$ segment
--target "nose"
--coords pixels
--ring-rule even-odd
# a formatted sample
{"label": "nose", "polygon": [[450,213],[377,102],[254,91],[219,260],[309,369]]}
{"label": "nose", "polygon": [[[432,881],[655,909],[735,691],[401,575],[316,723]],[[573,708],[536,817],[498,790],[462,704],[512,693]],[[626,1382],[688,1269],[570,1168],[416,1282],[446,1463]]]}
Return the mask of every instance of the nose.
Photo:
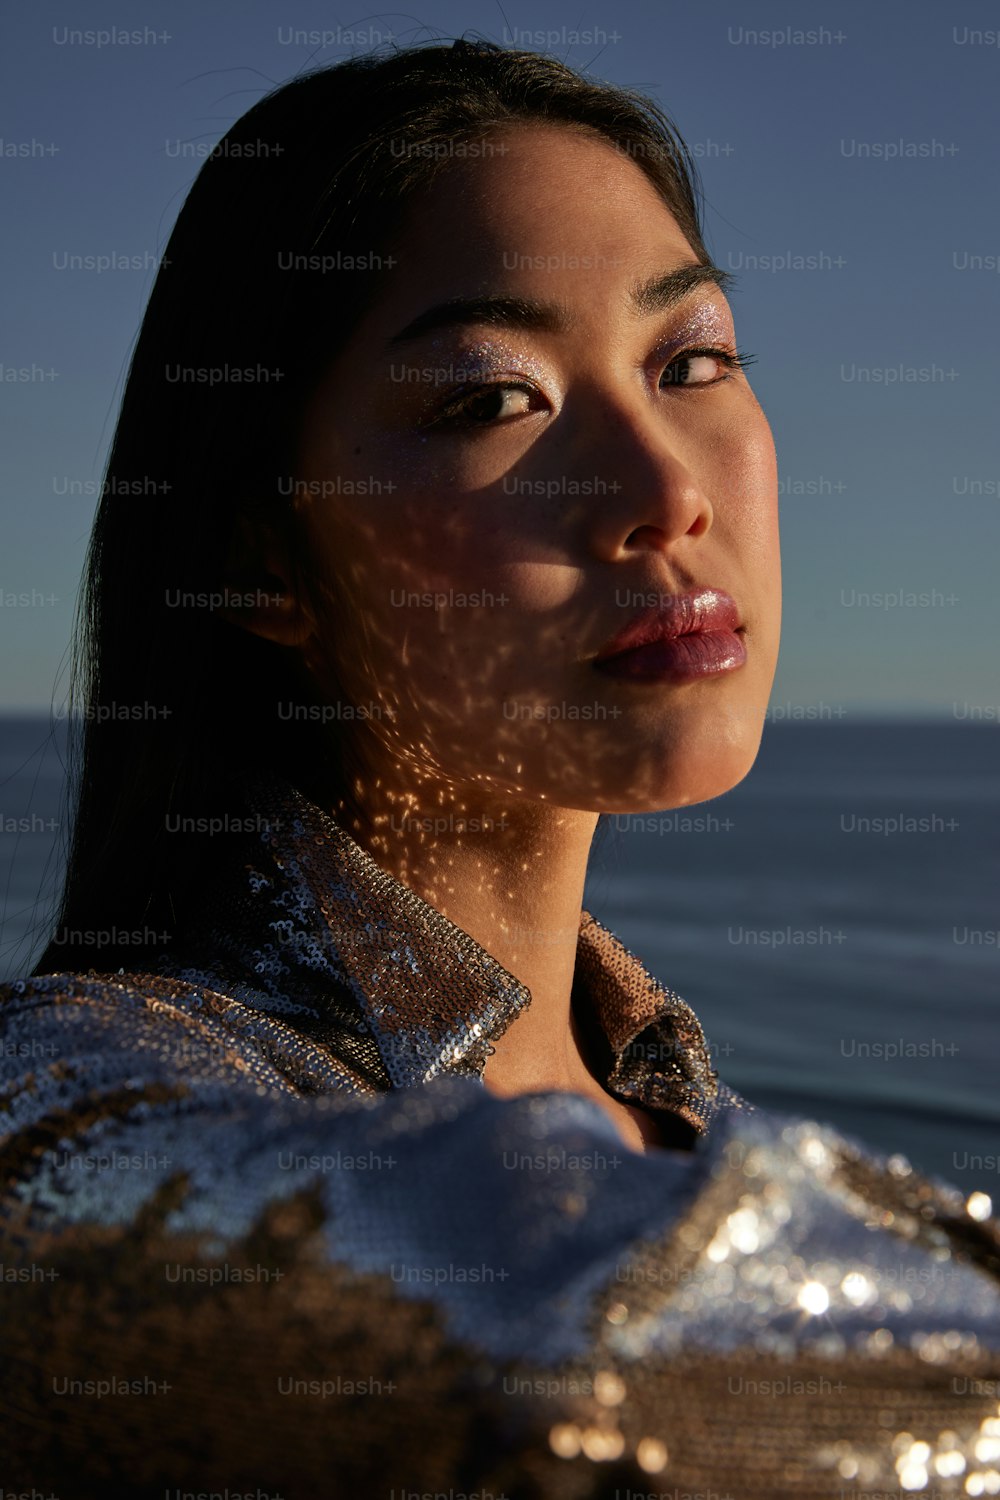
{"label": "nose", "polygon": [[713,525],[714,508],[682,454],[675,436],[666,431],[662,416],[613,395],[604,395],[598,412],[592,412],[587,422],[596,437],[588,444],[591,472],[604,478],[587,516],[588,547],[599,560],[614,562],[640,551],[667,551],[683,538],[704,536]]}

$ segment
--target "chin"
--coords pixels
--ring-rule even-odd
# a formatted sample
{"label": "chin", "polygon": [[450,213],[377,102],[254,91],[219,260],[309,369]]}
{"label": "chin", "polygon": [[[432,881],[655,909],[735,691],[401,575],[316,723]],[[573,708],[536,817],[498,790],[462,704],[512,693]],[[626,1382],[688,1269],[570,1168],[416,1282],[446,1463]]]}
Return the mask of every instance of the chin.
{"label": "chin", "polygon": [[756,760],[763,732],[764,712],[743,720],[737,729],[732,721],[709,716],[697,723],[674,726],[671,733],[654,745],[637,748],[630,766],[602,790],[592,810],[602,814],[655,812],[707,802],[732,790],[748,775]]}

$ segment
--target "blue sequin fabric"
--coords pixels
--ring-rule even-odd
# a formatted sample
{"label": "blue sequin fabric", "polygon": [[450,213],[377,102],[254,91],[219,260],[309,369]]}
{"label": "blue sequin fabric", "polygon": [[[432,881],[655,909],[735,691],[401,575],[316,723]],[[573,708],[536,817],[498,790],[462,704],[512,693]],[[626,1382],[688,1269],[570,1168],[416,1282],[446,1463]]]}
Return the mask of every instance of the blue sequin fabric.
{"label": "blue sequin fabric", "polygon": [[491,1044],[531,1001],[527,990],[474,940],[379,866],[333,818],[282,781],[250,786],[246,827],[227,836],[225,867],[199,920],[140,971],[43,974],[0,987],[0,1404],[3,1489],[74,1498],[202,1493],[287,1499],[647,1500],[1000,1494],[1000,1231],[986,1190],[966,1196],[817,1122],[755,1109],[717,1078],[695,1013],[586,911],[581,916],[572,1004],[597,1041],[607,1092],[657,1114],[670,1147],[631,1152],[597,1103],[565,1092],[497,1098],[482,1083]]}

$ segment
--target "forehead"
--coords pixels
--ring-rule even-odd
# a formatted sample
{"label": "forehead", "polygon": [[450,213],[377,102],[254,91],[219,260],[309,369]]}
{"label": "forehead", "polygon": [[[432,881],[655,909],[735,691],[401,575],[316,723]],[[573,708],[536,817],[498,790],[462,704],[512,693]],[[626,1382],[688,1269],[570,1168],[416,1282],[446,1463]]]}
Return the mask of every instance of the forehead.
{"label": "forehead", "polygon": [[686,242],[669,209],[640,165],[606,138],[565,125],[519,124],[493,127],[483,138],[453,145],[454,152],[477,153],[448,155],[432,181],[415,193],[402,233],[414,252],[423,248],[443,252],[442,230],[459,237],[469,250],[488,251],[493,239],[552,240],[573,236],[583,228],[602,237],[630,236],[640,229]]}
{"label": "forehead", "polygon": [[394,248],[395,264],[365,322],[370,332],[400,327],[427,305],[454,298],[499,292],[590,305],[617,301],[636,280],[653,271],[695,261],[695,253],[652,182],[631,158],[604,139],[559,125],[499,127],[474,143],[486,154],[451,158],[429,184],[415,191]]}

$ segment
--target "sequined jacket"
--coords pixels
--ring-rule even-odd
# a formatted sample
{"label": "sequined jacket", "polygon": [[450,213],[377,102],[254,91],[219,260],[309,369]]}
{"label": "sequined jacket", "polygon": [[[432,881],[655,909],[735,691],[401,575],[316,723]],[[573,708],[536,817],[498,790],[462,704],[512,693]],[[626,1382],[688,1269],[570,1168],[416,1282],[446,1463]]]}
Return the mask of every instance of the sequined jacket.
{"label": "sequined jacket", "polygon": [[1000,1234],[986,1193],[963,1196],[814,1122],[754,1109],[717,1079],[696,1015],[589,913],[581,914],[572,1005],[594,1042],[609,1093],[658,1112],[672,1148],[629,1152],[596,1102],[561,1092],[498,1099],[481,1081],[491,1043],[531,1000],[525,988],[470,937],[380,868],[340,825],[284,783],[256,784],[249,825],[231,836],[211,911],[144,972],[54,974],[17,981],[0,989],[1,1476],[4,1487],[66,1498],[203,1492],[312,1500],[336,1497],[615,1500],[994,1494],[1000,1486]]}

